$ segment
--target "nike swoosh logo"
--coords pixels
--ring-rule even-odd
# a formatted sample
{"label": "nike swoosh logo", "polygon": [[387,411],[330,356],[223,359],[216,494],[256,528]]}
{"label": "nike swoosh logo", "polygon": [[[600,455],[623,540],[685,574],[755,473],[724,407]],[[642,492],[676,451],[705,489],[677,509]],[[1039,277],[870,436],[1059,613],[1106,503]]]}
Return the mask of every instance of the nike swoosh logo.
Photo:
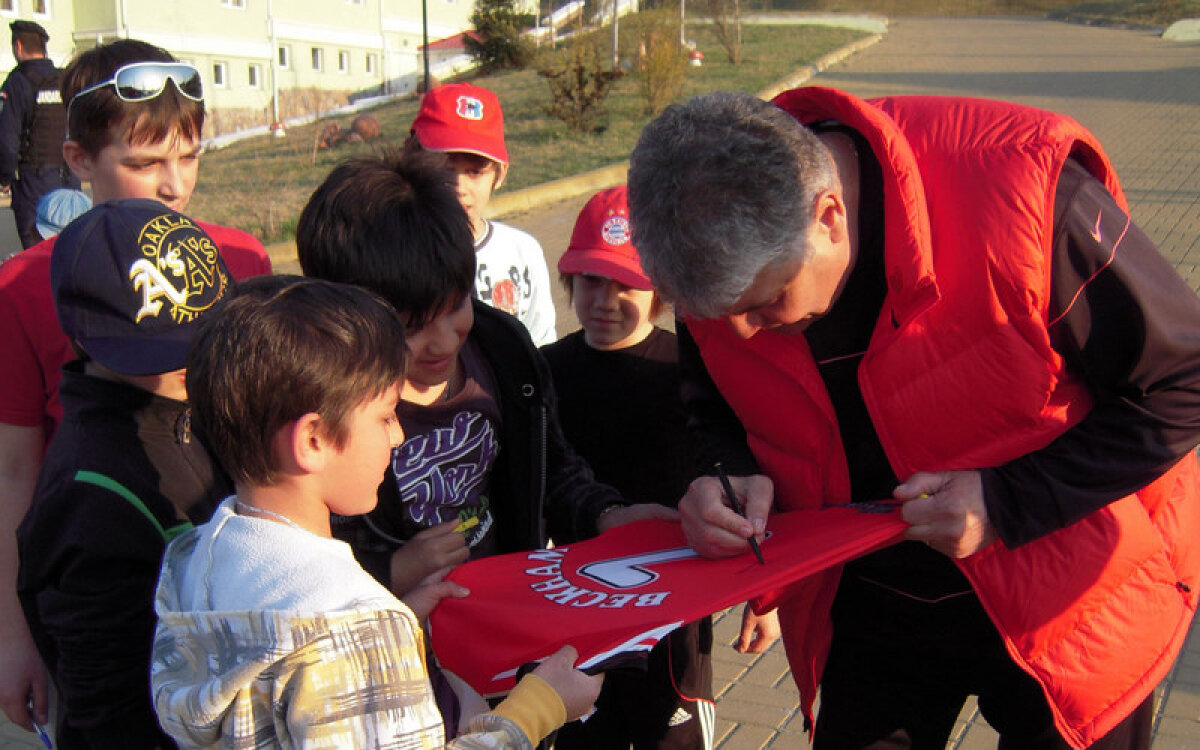
{"label": "nike swoosh logo", "polygon": [[1102,212],[1098,211],[1095,227],[1089,230],[1091,237],[1098,243],[1102,243],[1101,224]]}

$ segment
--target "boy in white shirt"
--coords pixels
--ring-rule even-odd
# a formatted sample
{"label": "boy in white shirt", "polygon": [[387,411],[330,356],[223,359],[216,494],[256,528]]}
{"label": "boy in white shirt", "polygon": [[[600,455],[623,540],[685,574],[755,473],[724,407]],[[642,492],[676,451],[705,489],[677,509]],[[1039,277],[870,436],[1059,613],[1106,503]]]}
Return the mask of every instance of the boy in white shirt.
{"label": "boy in white shirt", "polygon": [[[195,419],[236,485],[236,494],[221,504],[211,521],[180,536],[168,547],[156,597],[157,627],[151,671],[155,710],[164,729],[183,747],[441,747],[446,740],[427,674],[420,622],[443,595],[465,596],[466,589],[446,581],[417,588],[404,604],[360,568],[347,544],[331,538],[330,513],[361,514],[372,509],[394,446],[404,439],[395,411],[405,367],[404,327],[390,305],[361,288],[315,280],[268,276],[248,283],[197,334],[189,356],[187,385]],[[565,720],[581,715],[594,701],[602,679],[572,670],[575,653],[568,646],[544,662],[493,711],[475,715],[451,748],[529,748]]]}
{"label": "boy in white shirt", "polygon": [[541,346],[556,341],[555,311],[544,253],[537,239],[521,230],[487,218],[487,210],[492,193],[501,186],[508,172],[509,160],[504,137],[503,114],[497,97],[492,91],[467,83],[439,85],[427,94],[413,123],[408,146],[445,154],[449,164],[458,175],[457,188],[458,197],[470,220],[476,251],[475,297],[489,305],[514,315],[525,325],[536,345]]}

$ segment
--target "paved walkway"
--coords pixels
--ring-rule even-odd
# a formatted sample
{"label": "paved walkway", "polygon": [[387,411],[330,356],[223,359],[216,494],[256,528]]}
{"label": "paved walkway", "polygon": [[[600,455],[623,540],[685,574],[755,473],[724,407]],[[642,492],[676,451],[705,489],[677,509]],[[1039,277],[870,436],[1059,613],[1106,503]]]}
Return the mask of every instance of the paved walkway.
{"label": "paved walkway", "polygon": [[[1147,32],[1118,30],[1025,19],[962,19],[898,18],[881,41],[816,76],[810,83],[836,87],[864,97],[892,94],[936,94],[980,96],[1012,101],[1068,113],[1094,132],[1106,146],[1131,201],[1134,217],[1196,289],[1200,284],[1200,43],[1168,43]],[[720,750],[806,747],[795,687],[779,644],[757,658],[740,656],[727,647],[736,637],[740,612],[731,610],[718,621],[715,672],[718,685],[717,726]],[[1154,749],[1200,748],[1200,637],[1198,627],[1170,677],[1159,687]],[[587,195],[551,204],[504,220],[534,233],[542,243],[552,268],[567,245],[574,219]],[[996,735],[969,705],[962,715],[950,747],[965,750],[995,746]],[[560,334],[576,327],[564,296],[558,298]]]}
{"label": "paved walkway", "polygon": [[[813,83],[841,88],[860,96],[912,93],[974,95],[1013,101],[1069,113],[1099,136],[1114,161],[1133,206],[1134,217],[1196,288],[1200,283],[1200,43],[1168,43],[1147,32],[1114,30],[1033,20],[895,18],[883,40],[816,77]],[[740,612],[734,610],[719,616],[714,661],[718,688],[717,727],[720,750],[806,747],[795,689],[780,645],[755,658],[740,656],[727,647],[736,637]],[[1194,635],[1168,679],[1159,688],[1154,750],[1200,748],[1200,636]],[[552,267],[566,246],[576,213],[585,196],[548,205],[505,220],[534,233],[542,243]],[[950,747],[966,750],[995,746],[995,733],[967,706]],[[0,750],[40,748],[27,733],[0,722]],[[559,330],[563,334],[576,326],[564,296],[558,296]]]}

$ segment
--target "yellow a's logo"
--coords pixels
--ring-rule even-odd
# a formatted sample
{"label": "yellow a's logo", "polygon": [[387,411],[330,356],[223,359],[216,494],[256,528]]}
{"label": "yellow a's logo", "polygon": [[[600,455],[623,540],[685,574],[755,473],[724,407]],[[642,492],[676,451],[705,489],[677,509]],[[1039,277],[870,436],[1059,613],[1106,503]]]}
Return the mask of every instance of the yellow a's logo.
{"label": "yellow a's logo", "polygon": [[211,239],[189,219],[182,216],[162,215],[146,223],[139,234],[138,243],[143,257],[130,264],[129,275],[134,291],[141,291],[142,303],[134,322],[138,322],[147,317],[157,317],[166,302],[170,317],[176,323],[188,322],[210,307],[223,296],[228,285],[228,278],[218,264],[218,251]]}

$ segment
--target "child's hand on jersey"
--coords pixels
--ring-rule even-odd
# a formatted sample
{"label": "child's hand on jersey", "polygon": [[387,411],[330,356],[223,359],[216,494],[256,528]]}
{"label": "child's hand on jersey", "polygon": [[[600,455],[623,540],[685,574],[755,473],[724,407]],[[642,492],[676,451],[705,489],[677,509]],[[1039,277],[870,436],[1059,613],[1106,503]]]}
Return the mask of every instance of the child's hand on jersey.
{"label": "child's hand on jersey", "polygon": [[390,566],[391,576],[391,590],[398,597],[402,598],[428,576],[438,570],[455,566],[467,560],[470,554],[465,535],[454,530],[461,524],[457,519],[431,527],[419,532],[393,553]]}
{"label": "child's hand on jersey", "polygon": [[436,571],[413,587],[401,600],[409,607],[423,626],[430,613],[442,599],[447,597],[462,598],[469,594],[469,590],[460,584],[443,580],[452,568],[447,567]]}
{"label": "child's hand on jersey", "polygon": [[603,674],[592,676],[573,668],[579,654],[573,646],[566,645],[540,663],[532,673],[542,679],[552,687],[562,700],[566,710],[567,721],[571,721],[585,714],[592,709],[603,682]]}

